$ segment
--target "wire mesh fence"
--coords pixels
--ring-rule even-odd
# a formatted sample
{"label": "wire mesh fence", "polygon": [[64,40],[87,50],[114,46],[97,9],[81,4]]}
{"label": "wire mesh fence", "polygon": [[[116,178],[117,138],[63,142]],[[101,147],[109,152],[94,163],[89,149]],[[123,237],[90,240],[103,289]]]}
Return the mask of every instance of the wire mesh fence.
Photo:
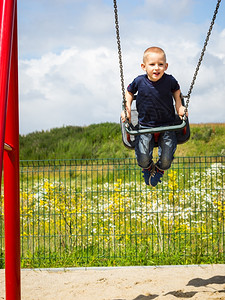
{"label": "wire mesh fence", "polygon": [[[191,157],[175,158],[171,169],[165,172],[162,182],[155,188],[146,186],[142,177],[141,169],[137,166],[135,159],[74,160],[20,161],[21,238],[21,259],[22,267],[35,267],[132,265],[210,263],[224,262],[225,239],[224,235],[225,203],[224,195],[225,183],[225,156],[219,157]],[[0,267],[4,267],[4,215],[3,210],[4,194],[1,198],[0,237]]]}

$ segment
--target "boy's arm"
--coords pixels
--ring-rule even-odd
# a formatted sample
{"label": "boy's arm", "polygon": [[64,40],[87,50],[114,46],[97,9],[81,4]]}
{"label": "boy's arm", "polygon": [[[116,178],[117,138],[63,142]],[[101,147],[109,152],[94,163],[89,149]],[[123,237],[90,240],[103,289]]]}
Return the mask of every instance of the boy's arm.
{"label": "boy's arm", "polygon": [[[131,121],[131,105],[134,98],[134,95],[130,92],[126,91],[125,97],[126,99],[126,105],[127,117],[129,121],[130,123]],[[124,123],[126,121],[125,116],[125,111],[122,111],[121,114],[121,118]]]}
{"label": "boy's arm", "polygon": [[[173,95],[175,102],[175,104],[176,110],[181,119],[182,119],[183,115],[184,117],[185,109],[186,109],[185,106],[182,105],[181,97],[180,96],[181,92],[182,91],[178,90],[174,92]],[[188,116],[188,112],[187,111],[186,116]]]}

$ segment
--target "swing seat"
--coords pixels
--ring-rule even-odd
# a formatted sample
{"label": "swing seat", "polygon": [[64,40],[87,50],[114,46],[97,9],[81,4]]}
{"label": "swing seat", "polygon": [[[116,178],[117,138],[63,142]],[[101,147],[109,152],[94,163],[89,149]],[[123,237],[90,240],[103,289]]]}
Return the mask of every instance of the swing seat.
{"label": "swing seat", "polygon": [[143,134],[150,133],[154,135],[155,143],[155,147],[158,147],[158,140],[160,133],[168,130],[170,131],[174,131],[176,132],[177,140],[177,144],[182,144],[188,141],[190,137],[190,128],[188,118],[186,118],[185,122],[183,119],[183,122],[177,114],[175,116],[175,121],[174,125],[165,127],[161,127],[146,129],[138,129],[138,113],[136,109],[137,108],[132,108],[131,111],[131,123],[128,125],[127,123],[123,123],[120,117],[120,121],[122,136],[122,140],[125,146],[130,149],[134,149],[135,147],[135,139],[137,135]]}

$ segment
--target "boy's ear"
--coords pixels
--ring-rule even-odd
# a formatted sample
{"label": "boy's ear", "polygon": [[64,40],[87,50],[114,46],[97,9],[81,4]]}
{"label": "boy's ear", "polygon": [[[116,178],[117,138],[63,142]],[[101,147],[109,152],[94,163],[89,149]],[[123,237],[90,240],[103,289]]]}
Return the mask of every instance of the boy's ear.
{"label": "boy's ear", "polygon": [[145,64],[143,62],[141,65],[141,68],[145,71],[146,71]]}
{"label": "boy's ear", "polygon": [[166,63],[165,69],[166,71],[168,67],[168,63]]}

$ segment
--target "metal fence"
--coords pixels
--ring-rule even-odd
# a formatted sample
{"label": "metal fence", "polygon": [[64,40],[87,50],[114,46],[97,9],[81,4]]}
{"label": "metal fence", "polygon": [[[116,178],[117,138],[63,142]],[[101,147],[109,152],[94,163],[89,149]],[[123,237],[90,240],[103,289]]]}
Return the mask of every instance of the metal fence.
{"label": "metal fence", "polygon": [[[225,184],[225,157],[190,157],[176,158],[173,163],[172,168],[165,173],[162,182],[155,188],[145,186],[141,171],[134,159],[77,160],[20,161],[21,196],[21,257],[22,267],[35,267],[84,266],[176,264],[224,262],[225,254],[225,238],[224,234],[225,204],[224,194]],[[0,213],[0,267],[4,267],[4,233],[3,194],[1,198]]]}

